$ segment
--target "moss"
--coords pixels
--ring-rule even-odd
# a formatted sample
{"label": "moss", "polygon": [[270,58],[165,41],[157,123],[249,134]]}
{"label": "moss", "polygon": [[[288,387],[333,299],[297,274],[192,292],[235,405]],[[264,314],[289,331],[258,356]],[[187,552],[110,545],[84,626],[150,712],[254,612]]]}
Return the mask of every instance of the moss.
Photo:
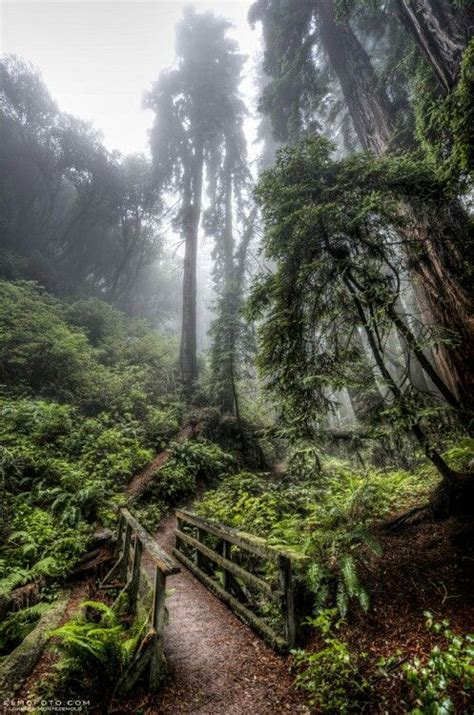
{"label": "moss", "polygon": [[43,616],[36,627],[23,641],[0,665],[0,699],[10,698],[16,693],[33,669],[40,657],[42,652],[50,637],[51,631],[58,626],[66,608],[67,602],[66,596],[62,596]]}
{"label": "moss", "polygon": [[429,161],[435,166],[440,177],[457,185],[460,177],[464,183],[472,173],[474,146],[474,41],[473,39],[464,51],[457,84],[453,91],[447,96],[434,87],[430,68],[425,64],[420,64],[415,81],[415,97],[416,131],[417,137]]}

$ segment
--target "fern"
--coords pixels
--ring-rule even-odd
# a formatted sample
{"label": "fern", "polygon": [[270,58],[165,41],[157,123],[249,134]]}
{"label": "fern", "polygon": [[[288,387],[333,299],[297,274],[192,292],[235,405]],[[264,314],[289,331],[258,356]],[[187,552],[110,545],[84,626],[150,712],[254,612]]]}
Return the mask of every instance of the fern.
{"label": "fern", "polygon": [[360,584],[357,572],[357,568],[353,556],[344,553],[340,561],[340,570],[342,577],[342,582],[349,597],[353,597],[359,592]]}
{"label": "fern", "polygon": [[28,581],[30,572],[27,569],[16,567],[11,570],[9,574],[0,580],[0,597],[5,597],[15,588],[24,584]]}
{"label": "fern", "polygon": [[23,641],[24,638],[32,631],[42,614],[49,608],[49,604],[41,602],[34,605],[12,613],[7,616],[0,625],[0,655],[7,654]]}
{"label": "fern", "polygon": [[82,602],[83,614],[53,631],[52,635],[59,639],[58,648],[62,655],[56,669],[64,686],[77,688],[87,691],[93,682],[100,683],[101,690],[111,690],[118,677],[130,661],[137,647],[141,633],[141,625],[137,621],[128,632],[119,618],[120,607],[112,608],[103,603],[95,601]]}

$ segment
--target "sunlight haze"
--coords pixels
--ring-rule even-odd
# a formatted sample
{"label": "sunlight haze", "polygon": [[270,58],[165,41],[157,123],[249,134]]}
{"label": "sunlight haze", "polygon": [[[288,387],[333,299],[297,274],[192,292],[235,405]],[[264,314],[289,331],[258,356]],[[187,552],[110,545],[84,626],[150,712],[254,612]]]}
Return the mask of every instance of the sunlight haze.
{"label": "sunlight haze", "polygon": [[[91,121],[104,135],[104,141],[110,150],[118,149],[122,153],[142,152],[147,149],[147,132],[152,125],[153,113],[142,108],[143,93],[158,76],[161,70],[174,62],[174,27],[186,6],[192,4],[200,11],[212,11],[229,19],[233,23],[242,52],[250,56],[254,53],[259,35],[248,26],[247,15],[250,4],[247,0],[197,1],[193,3],[179,0],[126,0],[113,3],[109,0],[88,1],[74,0],[0,0],[0,53],[15,54],[29,61],[39,69],[46,84],[61,110]],[[249,61],[244,71],[250,72]]]}

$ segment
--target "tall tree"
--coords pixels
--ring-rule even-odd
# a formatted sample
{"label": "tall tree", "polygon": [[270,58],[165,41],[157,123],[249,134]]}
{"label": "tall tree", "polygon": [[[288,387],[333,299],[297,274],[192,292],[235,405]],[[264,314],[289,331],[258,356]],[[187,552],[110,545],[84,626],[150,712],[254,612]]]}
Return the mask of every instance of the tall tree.
{"label": "tall tree", "polygon": [[17,58],[7,56],[0,61],[0,211],[1,217],[0,254],[0,270],[9,277],[22,277],[37,280],[56,293],[101,296],[125,307],[127,297],[137,284],[140,275],[159,250],[158,227],[160,196],[151,183],[149,163],[142,157],[123,158],[106,150],[98,133],[87,123],[58,110],[36,70]]}
{"label": "tall tree", "polygon": [[220,152],[215,155],[217,161],[209,181],[209,196],[210,206],[205,215],[205,227],[208,234],[214,238],[214,279],[216,294],[216,317],[211,327],[212,344],[211,355],[211,366],[213,390],[222,413],[240,416],[237,391],[237,373],[239,342],[243,328],[240,310],[243,300],[243,287],[247,250],[252,237],[255,214],[253,209],[249,217],[247,207],[251,202],[251,178],[247,163],[247,154],[243,123],[246,114],[245,107],[237,92],[239,77],[235,76],[236,90],[233,94],[233,100],[230,104],[223,144]]}
{"label": "tall tree", "polygon": [[[331,160],[331,146],[321,138],[303,142],[280,153],[276,165],[264,175],[257,192],[262,207],[265,229],[263,245],[267,256],[275,262],[275,271],[260,278],[254,288],[251,303],[254,316],[259,319],[260,350],[258,359],[268,387],[274,391],[289,422],[311,435],[323,429],[323,416],[328,410],[327,388],[337,389],[357,379],[353,368],[361,348],[349,338],[355,329],[363,331],[385,388],[384,402],[391,404],[387,417],[397,429],[410,430],[442,477],[446,509],[451,498],[458,500],[457,507],[463,508],[462,500],[473,482],[450,469],[430,438],[433,428],[426,405],[438,405],[436,413],[445,413],[446,407],[438,402],[441,393],[462,423],[472,430],[472,419],[424,354],[425,341],[413,332],[405,314],[399,310],[402,265],[399,247],[400,216],[399,207],[408,195],[415,197],[419,206],[433,207],[450,187],[437,179],[436,173],[413,158],[387,156],[379,159],[366,154],[335,161]],[[428,399],[406,385],[406,374],[396,374],[390,368],[390,333],[394,326],[398,329],[405,351],[410,354],[437,389]]]}
{"label": "tall tree", "polygon": [[[355,129],[362,146],[380,156],[389,148],[396,117],[388,97],[379,81],[367,52],[353,30],[347,18],[338,14],[335,0],[305,0],[293,18],[291,3],[284,0],[257,0],[251,11],[250,20],[263,22],[266,41],[265,70],[273,77],[272,94],[278,94],[282,78],[294,73],[301,73],[305,62],[314,62],[314,54],[307,52],[303,58],[298,48],[297,36],[300,46],[319,44],[327,56],[331,68],[338,78]],[[466,366],[466,353],[474,362],[474,337],[472,323],[472,308],[466,283],[463,252],[469,244],[467,219],[458,201],[447,199],[443,206],[439,206],[435,216],[415,214],[409,203],[401,210],[411,219],[406,225],[405,247],[412,271],[416,271],[421,279],[429,322],[434,322],[443,329],[445,334],[436,347],[437,360],[452,388],[468,407],[472,404],[471,397],[474,385],[474,372]],[[280,59],[276,56],[274,47],[267,44],[271,38],[276,38]]]}
{"label": "tall tree", "polygon": [[211,172],[219,163],[216,157],[222,149],[229,124],[232,120],[242,59],[235,42],[226,36],[230,23],[210,13],[197,14],[193,8],[187,8],[176,32],[176,63],[174,67],[163,72],[146,99],[146,104],[156,112],[156,118],[151,137],[151,141],[157,180],[170,191],[179,194],[179,209],[175,218],[175,225],[180,231],[186,243],[183,268],[183,302],[180,358],[182,379],[188,399],[192,397],[193,385],[197,377],[196,294],[196,271],[199,227],[201,218],[205,166]]}

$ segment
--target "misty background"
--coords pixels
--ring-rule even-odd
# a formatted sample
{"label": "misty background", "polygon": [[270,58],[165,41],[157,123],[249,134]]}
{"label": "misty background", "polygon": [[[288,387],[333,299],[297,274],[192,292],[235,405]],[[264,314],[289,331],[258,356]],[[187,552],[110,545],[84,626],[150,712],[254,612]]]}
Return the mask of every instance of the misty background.
{"label": "misty background", "polygon": [[[244,0],[198,0],[192,3],[178,0],[0,0],[0,54],[13,54],[31,63],[37,69],[60,110],[90,122],[101,134],[104,145],[111,152],[118,152],[123,155],[141,153],[151,159],[149,135],[154,119],[153,111],[144,107],[143,98],[163,69],[172,65],[175,59],[175,29],[186,7],[194,6],[198,12],[210,11],[229,20],[232,24],[228,34],[238,41],[241,52],[247,56],[242,76],[241,91],[249,112],[245,125],[250,163],[255,164],[258,154],[256,145],[257,117],[256,109],[258,90],[255,85],[256,66],[259,61],[260,30],[252,29],[247,18],[251,3]],[[178,333],[180,317],[183,242],[170,223],[163,228],[166,250],[167,269],[175,278],[172,304],[167,313],[146,311],[146,316],[159,327]],[[199,351],[209,348],[208,330],[212,321],[212,305],[215,298],[212,281],[211,240],[200,237],[197,272],[198,284],[197,330]]]}

